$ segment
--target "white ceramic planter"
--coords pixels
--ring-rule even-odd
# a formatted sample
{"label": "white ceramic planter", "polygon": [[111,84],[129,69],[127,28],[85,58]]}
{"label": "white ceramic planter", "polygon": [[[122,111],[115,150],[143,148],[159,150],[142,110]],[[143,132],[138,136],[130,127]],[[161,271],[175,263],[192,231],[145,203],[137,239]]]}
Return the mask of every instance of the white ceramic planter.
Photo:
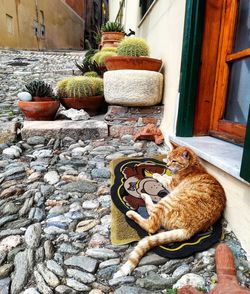
{"label": "white ceramic planter", "polygon": [[107,103],[115,105],[130,106],[151,106],[156,105],[160,103],[162,99],[163,80],[163,76],[161,73],[157,72],[142,70],[116,70],[105,72],[104,77],[104,93],[105,99]]}

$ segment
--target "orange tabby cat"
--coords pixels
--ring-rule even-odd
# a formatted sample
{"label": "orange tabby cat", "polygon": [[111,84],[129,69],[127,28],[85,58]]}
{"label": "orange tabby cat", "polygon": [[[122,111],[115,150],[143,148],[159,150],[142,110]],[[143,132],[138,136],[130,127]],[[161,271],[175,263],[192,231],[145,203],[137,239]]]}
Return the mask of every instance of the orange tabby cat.
{"label": "orange tabby cat", "polygon": [[168,168],[172,173],[171,177],[165,175],[153,174],[153,177],[163,184],[171,193],[163,198],[156,204],[153,203],[150,196],[145,193],[141,195],[145,201],[146,207],[150,215],[148,219],[142,218],[139,214],[134,211],[128,211],[126,215],[137,223],[145,230],[151,234],[155,233],[161,226],[168,230],[142,239],[131,253],[127,261],[113,277],[118,277],[130,274],[138,264],[145,253],[153,247],[173,242],[188,240],[195,234],[206,230],[218,220],[222,214],[225,206],[226,200],[225,194],[221,185],[214,177],[207,173],[205,169],[201,164],[199,159],[191,149],[186,147],[179,147],[169,152],[166,160]]}

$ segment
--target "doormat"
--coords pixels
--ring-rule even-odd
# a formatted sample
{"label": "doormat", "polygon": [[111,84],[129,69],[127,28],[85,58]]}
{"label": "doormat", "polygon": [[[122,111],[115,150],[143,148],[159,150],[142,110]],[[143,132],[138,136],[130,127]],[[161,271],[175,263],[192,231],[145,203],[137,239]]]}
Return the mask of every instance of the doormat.
{"label": "doormat", "polygon": [[[167,173],[166,164],[160,160],[165,156],[153,158],[134,158],[126,159],[122,158],[114,160],[110,163],[112,185],[111,190],[112,205],[111,208],[112,221],[111,226],[111,242],[116,245],[126,244],[137,241],[150,234],[144,230],[136,223],[125,215],[127,211],[132,209],[139,213],[142,217],[147,218],[148,216],[144,201],[140,196],[141,192],[149,194],[155,203],[165,196],[169,193],[159,182],[152,178],[152,173],[157,173],[162,174]],[[207,231],[203,233],[197,234],[187,241],[172,243],[156,247],[152,250],[159,255],[168,258],[184,258],[198,252],[206,250],[216,243],[220,241],[222,236],[222,228],[221,221],[219,221]]]}

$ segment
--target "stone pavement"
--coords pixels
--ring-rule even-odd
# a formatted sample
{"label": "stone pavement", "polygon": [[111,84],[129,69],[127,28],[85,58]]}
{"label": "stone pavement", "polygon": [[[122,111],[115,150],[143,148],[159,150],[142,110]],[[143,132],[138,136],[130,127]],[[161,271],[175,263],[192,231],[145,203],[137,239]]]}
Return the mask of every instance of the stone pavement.
{"label": "stone pavement", "polygon": [[[76,141],[68,135],[62,139],[52,139],[48,140],[40,136],[34,136],[14,144],[0,145],[1,152],[0,159],[0,284],[4,285],[5,293],[9,293],[7,289],[11,289],[10,293],[113,293],[157,293],[176,284],[182,284],[184,279],[190,279],[197,285],[208,290],[212,288],[217,280],[214,267],[214,248],[182,260],[168,260],[150,253],[143,260],[132,276],[112,280],[112,275],[134,246],[114,246],[110,244],[110,172],[108,167],[110,160],[122,156],[151,156],[159,152],[159,147],[152,142],[133,142],[130,135],[125,135],[120,139],[112,139],[108,137],[104,139],[80,140]],[[232,232],[226,231],[226,241],[234,251],[237,261],[238,276],[242,284],[249,287],[250,283],[247,273],[249,266],[244,253]]]}
{"label": "stone pavement", "polygon": [[[0,294],[77,293],[88,293],[95,294],[108,293],[123,294],[166,293],[166,289],[183,286],[190,281],[197,287],[208,291],[215,286],[217,278],[215,271],[214,257],[215,249],[213,248],[185,259],[177,260],[168,260],[149,252],[142,260],[139,266],[131,276],[112,280],[112,275],[125,260],[135,245],[113,246],[110,242],[110,177],[109,164],[111,160],[121,156],[134,157],[150,157],[162,151],[162,147],[146,141],[133,142],[131,135],[124,135],[120,138],[111,138],[106,135],[101,138],[76,138],[73,133],[69,132],[63,136],[48,138],[44,135],[37,136],[33,134],[27,135],[24,139],[11,137],[7,143],[0,143],[0,290]],[[225,230],[225,241],[235,253],[238,279],[243,286],[250,287],[249,269],[250,265],[237,239],[224,222]],[[11,91],[3,99],[0,104],[7,103],[14,116],[10,119],[3,110],[2,121],[22,121],[12,102],[16,99]]]}
{"label": "stone pavement", "polygon": [[80,51],[67,51],[63,52],[47,51],[42,52],[32,51],[10,50],[0,50],[0,121],[15,121],[22,120],[19,109],[17,106],[17,93],[23,90],[25,84],[35,79],[41,79],[55,87],[57,81],[65,77],[80,74],[74,62],[79,61],[84,57],[84,52]]}

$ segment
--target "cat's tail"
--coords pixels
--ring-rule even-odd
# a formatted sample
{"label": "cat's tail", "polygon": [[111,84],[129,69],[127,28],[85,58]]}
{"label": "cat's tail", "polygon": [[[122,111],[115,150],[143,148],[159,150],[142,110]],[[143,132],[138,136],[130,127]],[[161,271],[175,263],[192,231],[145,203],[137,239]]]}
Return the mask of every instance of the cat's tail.
{"label": "cat's tail", "polygon": [[191,237],[191,233],[184,229],[176,229],[171,231],[161,232],[160,233],[150,236],[146,237],[138,242],[137,246],[134,249],[130,254],[127,262],[121,267],[119,271],[114,274],[113,278],[115,278],[128,275],[132,272],[139,263],[141,259],[145,254],[148,251],[153,248],[157,246],[162,245],[169,243],[182,241],[187,240]]}

